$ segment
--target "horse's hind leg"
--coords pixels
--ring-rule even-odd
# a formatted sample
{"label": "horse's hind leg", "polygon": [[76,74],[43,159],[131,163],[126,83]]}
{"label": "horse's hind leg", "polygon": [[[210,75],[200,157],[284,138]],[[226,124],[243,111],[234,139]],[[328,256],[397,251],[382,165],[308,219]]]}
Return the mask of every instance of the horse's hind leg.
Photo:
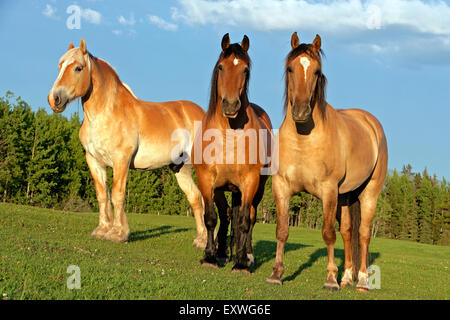
{"label": "horse's hind leg", "polygon": [[175,175],[178,183],[181,189],[186,195],[188,201],[194,213],[195,220],[196,224],[196,237],[193,242],[193,246],[194,246],[200,250],[204,250],[206,246],[206,239],[207,235],[204,220],[204,209],[202,196],[199,190],[194,182],[192,178],[192,166],[190,165],[184,164],[182,168]]}
{"label": "horse's hind leg", "polygon": [[218,209],[219,214],[220,222],[219,228],[217,236],[218,245],[217,254],[217,259],[219,263],[223,263],[227,262],[227,248],[228,250],[227,241],[228,230],[230,219],[229,207],[223,191],[216,190],[214,194],[214,200]]}
{"label": "horse's hind leg", "polygon": [[380,149],[381,150],[378,156],[377,164],[371,176],[370,180],[358,196],[360,204],[361,214],[361,221],[359,229],[360,259],[361,258],[360,266],[358,274],[358,283],[356,287],[356,291],[368,291],[369,289],[367,266],[368,256],[368,248],[370,241],[370,226],[376,211],[378,197],[382,190],[385,181],[387,170],[387,149],[385,140]]}
{"label": "horse's hind leg", "polygon": [[130,231],[125,211],[124,210],[124,202],[130,159],[125,157],[125,158],[115,160],[113,166],[113,176],[112,197],[112,201],[114,208],[114,216],[113,227],[105,235],[105,239],[115,242],[127,242]]}
{"label": "horse's hind leg", "polygon": [[112,213],[107,184],[107,180],[106,167],[100,164],[97,160],[87,153],[86,156],[86,160],[93,178],[95,186],[97,198],[99,205],[99,224],[96,229],[92,232],[91,236],[99,239],[103,239],[105,235],[112,227]]}
{"label": "horse's hind leg", "polygon": [[370,226],[376,211],[377,201],[378,196],[381,191],[382,184],[374,180],[371,180],[360,194],[359,198],[361,210],[361,223],[359,229],[360,259],[361,257],[360,268],[358,274],[358,283],[355,290],[362,291],[369,291],[367,264],[368,247],[370,242]]}

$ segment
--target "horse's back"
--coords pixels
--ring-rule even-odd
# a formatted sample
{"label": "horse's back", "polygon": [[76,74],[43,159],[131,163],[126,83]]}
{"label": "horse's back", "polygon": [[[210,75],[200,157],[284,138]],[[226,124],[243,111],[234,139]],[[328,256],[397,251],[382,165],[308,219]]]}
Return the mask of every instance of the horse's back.
{"label": "horse's back", "polygon": [[356,128],[362,128],[375,138],[378,146],[382,144],[385,137],[384,131],[382,126],[378,119],[373,115],[367,111],[361,109],[354,108],[350,109],[336,109],[338,115],[343,119],[347,126],[352,131]]}

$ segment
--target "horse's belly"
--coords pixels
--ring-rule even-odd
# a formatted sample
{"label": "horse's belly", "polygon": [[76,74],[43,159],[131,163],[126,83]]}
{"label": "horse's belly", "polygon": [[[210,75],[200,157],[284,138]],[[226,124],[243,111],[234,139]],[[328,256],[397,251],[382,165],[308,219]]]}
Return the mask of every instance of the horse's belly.
{"label": "horse's belly", "polygon": [[344,177],[339,186],[339,193],[345,193],[350,192],[360,187],[369,178],[375,167],[376,163],[377,156],[374,154],[370,154],[370,152],[356,156],[354,156],[347,160],[346,168],[346,172]]}
{"label": "horse's belly", "polygon": [[132,167],[136,169],[149,170],[160,168],[164,166],[168,165],[173,162],[171,154],[173,149],[171,145],[153,144],[141,144],[138,148],[134,158],[131,164]]}

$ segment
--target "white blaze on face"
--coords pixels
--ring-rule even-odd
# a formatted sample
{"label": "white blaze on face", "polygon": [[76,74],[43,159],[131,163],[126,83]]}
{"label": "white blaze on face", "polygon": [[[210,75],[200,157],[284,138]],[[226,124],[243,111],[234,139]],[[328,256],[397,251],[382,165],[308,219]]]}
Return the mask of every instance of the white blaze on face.
{"label": "white blaze on face", "polygon": [[75,62],[75,60],[74,58],[70,58],[70,59],[65,60],[61,67],[59,74],[54,84],[57,84],[64,74],[66,70],[67,66],[68,66],[74,62]]}
{"label": "white blaze on face", "polygon": [[235,66],[238,65],[239,61],[239,59],[235,58],[233,61],[233,63]]}
{"label": "white blaze on face", "polygon": [[300,63],[302,64],[304,71],[304,77],[306,81],[307,75],[307,70],[310,65],[310,60],[306,57],[301,57],[300,59]]}

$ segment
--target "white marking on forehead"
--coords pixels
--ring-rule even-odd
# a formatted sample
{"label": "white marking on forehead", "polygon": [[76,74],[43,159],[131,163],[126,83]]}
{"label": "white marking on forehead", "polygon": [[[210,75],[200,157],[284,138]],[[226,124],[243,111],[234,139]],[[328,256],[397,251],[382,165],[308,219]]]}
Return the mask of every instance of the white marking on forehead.
{"label": "white marking on forehead", "polygon": [[65,60],[61,67],[59,74],[55,82],[55,84],[61,79],[67,67],[68,66],[74,62],[75,62],[75,60],[72,56],[70,59]]}
{"label": "white marking on forehead", "polygon": [[235,66],[238,65],[239,61],[239,59],[235,58],[233,61],[233,63]]}
{"label": "white marking on forehead", "polygon": [[[59,74],[57,78],[54,83],[55,87],[59,81],[60,81],[66,70],[68,66],[75,62],[78,62],[83,66],[87,65],[84,57],[79,48],[74,48],[68,51],[60,58],[59,63],[60,64],[62,63]],[[87,63],[89,71],[91,71],[91,64],[90,59],[88,53],[87,56]]]}
{"label": "white marking on forehead", "polygon": [[304,77],[306,81],[307,73],[307,69],[308,69],[310,65],[310,61],[306,56],[305,58],[304,56],[300,58],[300,62],[302,65],[304,69]]}

